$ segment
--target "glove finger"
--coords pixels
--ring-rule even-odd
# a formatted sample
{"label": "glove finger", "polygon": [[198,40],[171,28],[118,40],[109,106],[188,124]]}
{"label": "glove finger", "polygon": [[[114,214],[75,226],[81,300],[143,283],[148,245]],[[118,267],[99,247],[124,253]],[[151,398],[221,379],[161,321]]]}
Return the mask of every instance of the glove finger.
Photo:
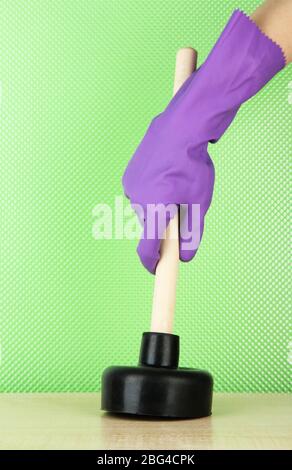
{"label": "glove finger", "polygon": [[171,219],[177,212],[177,206],[173,204],[166,206],[162,204],[153,205],[149,204],[147,208],[146,215],[144,222],[143,230],[141,238],[137,248],[137,252],[143,265],[150,273],[155,274],[156,269],[160,256],[160,250],[161,242],[164,237],[165,231]]}
{"label": "glove finger", "polygon": [[201,216],[200,205],[196,204],[181,204],[180,207],[180,231],[179,246],[180,260],[184,262],[188,262],[192,260],[196,254],[203,234],[204,226],[204,216]]}

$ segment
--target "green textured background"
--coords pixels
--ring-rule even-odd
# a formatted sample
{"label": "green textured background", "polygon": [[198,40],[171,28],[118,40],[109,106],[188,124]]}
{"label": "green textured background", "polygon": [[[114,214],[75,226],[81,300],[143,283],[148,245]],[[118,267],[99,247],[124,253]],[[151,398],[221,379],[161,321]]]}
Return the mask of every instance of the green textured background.
{"label": "green textured background", "polygon": [[[0,0],[1,100],[0,181],[1,223],[0,246],[0,391],[90,391],[99,389],[101,369],[113,363],[136,363],[141,333],[149,328],[153,278],[142,269],[135,254],[135,241],[95,241],[92,235],[92,209],[100,202],[113,204],[114,196],[122,193],[120,180],[124,168],[152,117],[163,109],[171,95],[175,54],[179,46],[192,45],[199,50],[199,63],[205,58],[234,9],[239,6],[250,13],[258,1],[138,0],[30,0],[24,1]],[[292,106],[288,104],[288,85],[292,78],[292,71],[289,67],[242,109],[228,133],[210,150],[216,166],[216,187],[212,207],[207,218],[203,242],[195,261],[181,266],[175,331],[182,336],[182,364],[206,368],[214,374],[216,389],[223,391],[291,391],[291,366],[288,362],[289,320],[291,310],[289,186],[289,163],[292,152]]]}

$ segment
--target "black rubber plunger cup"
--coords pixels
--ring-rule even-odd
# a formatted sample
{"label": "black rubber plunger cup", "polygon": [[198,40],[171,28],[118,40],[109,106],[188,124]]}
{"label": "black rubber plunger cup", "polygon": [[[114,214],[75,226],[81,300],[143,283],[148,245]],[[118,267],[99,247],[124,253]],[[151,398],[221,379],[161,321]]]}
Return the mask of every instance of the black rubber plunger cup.
{"label": "black rubber plunger cup", "polygon": [[101,408],[108,412],[147,416],[171,418],[199,418],[211,415],[213,380],[211,375],[205,371],[194,369],[178,367],[179,357],[179,336],[165,333],[143,332],[139,363],[137,367],[117,366],[110,367],[105,370],[102,377],[102,389]]}

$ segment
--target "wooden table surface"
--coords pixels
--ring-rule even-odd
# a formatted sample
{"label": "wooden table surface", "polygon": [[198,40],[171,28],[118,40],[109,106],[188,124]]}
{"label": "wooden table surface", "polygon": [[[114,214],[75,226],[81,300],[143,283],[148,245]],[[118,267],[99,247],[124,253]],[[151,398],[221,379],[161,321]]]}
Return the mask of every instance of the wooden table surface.
{"label": "wooden table surface", "polygon": [[215,394],[212,417],[196,420],[168,420],[142,419],[112,416],[99,411],[100,395],[92,393],[58,393],[54,394],[0,394],[0,449],[157,449],[292,449],[292,396],[287,394]]}

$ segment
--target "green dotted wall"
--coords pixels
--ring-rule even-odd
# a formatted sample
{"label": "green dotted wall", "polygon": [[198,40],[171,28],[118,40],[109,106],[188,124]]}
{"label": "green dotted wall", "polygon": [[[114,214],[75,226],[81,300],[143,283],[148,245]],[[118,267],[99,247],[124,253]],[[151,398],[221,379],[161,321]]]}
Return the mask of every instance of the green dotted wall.
{"label": "green dotted wall", "polygon": [[[1,0],[0,5],[0,76],[1,94],[0,117],[0,349],[0,391],[91,391],[99,389],[102,369],[111,364],[133,364],[137,362],[141,332],[149,330],[153,277],[143,270],[135,253],[136,242],[127,240],[95,240],[92,235],[93,208],[99,203],[113,204],[115,196],[122,194],[121,175],[152,117],[161,111],[171,97],[175,55],[179,47],[192,45],[199,50],[199,63],[204,60],[234,9],[240,7],[250,14],[259,2],[252,0],[233,1],[197,0]],[[206,368],[214,374],[216,391],[291,392],[291,366],[289,362],[289,327],[291,316],[290,226],[292,131],[292,107],[288,100],[292,69],[287,68],[241,110],[232,126],[219,143],[209,148],[216,167],[216,186],[212,206],[207,217],[204,238],[198,254],[193,263],[181,265],[176,316],[175,332],[181,336],[181,363],[186,366]]]}

